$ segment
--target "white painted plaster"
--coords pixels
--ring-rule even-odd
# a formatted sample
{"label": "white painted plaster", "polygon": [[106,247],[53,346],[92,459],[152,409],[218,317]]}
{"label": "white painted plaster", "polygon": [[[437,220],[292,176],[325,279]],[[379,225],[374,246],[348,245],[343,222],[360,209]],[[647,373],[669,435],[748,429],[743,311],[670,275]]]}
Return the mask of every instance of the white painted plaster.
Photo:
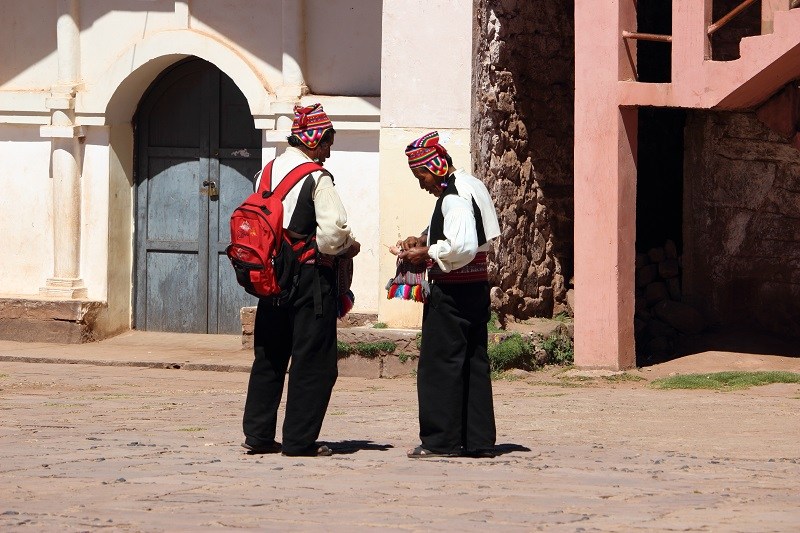
{"label": "white painted plaster", "polygon": [[6,295],[25,294],[36,294],[46,278],[52,274],[53,263],[52,206],[50,170],[50,141],[39,137],[39,127],[22,125],[0,125],[0,184],[3,192],[0,196],[0,227],[5,253],[0,254],[0,294]]}
{"label": "white painted plaster", "polygon": [[443,129],[469,129],[470,115],[472,35],[472,0],[385,0],[383,14],[382,67],[381,93],[383,101],[381,123],[384,127],[413,127],[424,128],[433,126]]}
{"label": "white painted plaster", "polygon": [[[393,260],[383,246],[425,227],[434,200],[418,190],[408,170],[403,149],[410,140],[436,128],[460,165],[468,169],[469,137],[471,4],[469,0],[422,2],[363,0],[305,0],[304,16],[306,56],[303,75],[312,88],[327,94],[303,96],[303,104],[321,101],[340,132],[328,163],[362,249],[355,263],[356,312],[376,312],[385,300],[384,284],[394,272]],[[230,76],[245,95],[258,128],[275,128],[277,118],[290,116],[292,102],[273,108],[276,88],[283,82],[281,0],[263,0],[255,10],[247,0],[117,1],[111,9],[106,0],[80,0],[79,83],[75,105],[76,121],[83,126],[86,138],[81,146],[80,271],[91,299],[108,300],[109,310],[100,319],[104,331],[115,332],[130,328],[133,258],[133,135],[130,121],[143,94],[158,74],[177,61],[193,54],[214,64]],[[50,140],[38,138],[37,126],[6,125],[2,122],[49,124],[52,117],[44,103],[56,78],[56,1],[31,0],[23,10],[20,3],[9,3],[16,30],[0,35],[0,75],[0,176],[14,176],[13,184],[2,183],[11,194],[0,196],[3,215],[0,228],[20,253],[0,258],[0,273],[7,282],[0,293],[34,295],[53,271]],[[434,76],[434,63],[420,65],[430,52],[430,35],[448,43],[448,75]],[[284,149],[286,131],[264,130],[262,156],[264,163]],[[399,128],[381,129],[382,83],[393,99],[389,122]],[[20,54],[15,40],[26,44],[33,54]],[[416,307],[408,325],[417,325],[421,305]],[[52,30],[29,32],[43,21]],[[383,210],[387,209],[395,225],[385,225]],[[34,249],[22,246],[32,241],[44,243]]]}
{"label": "white painted plaster", "polygon": [[[305,0],[306,55],[305,80],[311,92],[317,94],[336,95],[378,96],[381,92],[381,46],[382,0]],[[407,28],[400,27],[401,32]]]}
{"label": "white painted plaster", "polygon": [[81,247],[80,254],[81,276],[88,290],[88,299],[104,301],[107,299],[107,278],[109,257],[108,253],[109,243],[109,164],[110,152],[108,127],[87,127],[83,150],[83,160],[81,180],[82,199],[81,206]]}
{"label": "white painted plaster", "polygon": [[41,0],[11,1],[5,0],[0,8],[2,15],[0,38],[0,91],[15,90],[42,90],[48,88],[56,79],[58,68],[56,53],[56,42],[57,4],[52,0]]}

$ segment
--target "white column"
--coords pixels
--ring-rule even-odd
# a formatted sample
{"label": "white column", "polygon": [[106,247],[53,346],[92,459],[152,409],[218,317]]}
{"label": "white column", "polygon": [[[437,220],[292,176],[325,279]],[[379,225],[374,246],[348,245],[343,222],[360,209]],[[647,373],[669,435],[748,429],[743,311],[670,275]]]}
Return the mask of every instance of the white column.
{"label": "white column", "polygon": [[39,291],[43,295],[61,298],[77,299],[87,297],[87,290],[80,274],[81,182],[80,178],[82,129],[75,122],[75,91],[80,79],[80,34],[78,18],[79,0],[58,0],[59,17],[57,27],[58,79],[45,103],[52,113],[51,124],[41,128],[41,136],[52,139],[52,172],[54,259],[53,275]]}
{"label": "white column", "polygon": [[283,85],[277,89],[279,100],[286,100],[297,99],[308,92],[304,77],[303,70],[305,62],[304,0],[282,0],[282,46],[283,50],[282,61]]}

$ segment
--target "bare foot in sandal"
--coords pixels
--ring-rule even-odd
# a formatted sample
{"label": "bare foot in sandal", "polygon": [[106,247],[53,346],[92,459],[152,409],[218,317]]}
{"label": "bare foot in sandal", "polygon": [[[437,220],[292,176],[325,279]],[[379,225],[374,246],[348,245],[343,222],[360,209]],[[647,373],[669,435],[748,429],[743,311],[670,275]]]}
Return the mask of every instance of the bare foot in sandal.
{"label": "bare foot in sandal", "polygon": [[417,446],[406,453],[409,458],[426,458],[449,457],[456,457],[460,454],[454,453],[448,453],[436,452],[426,449],[421,446]]}

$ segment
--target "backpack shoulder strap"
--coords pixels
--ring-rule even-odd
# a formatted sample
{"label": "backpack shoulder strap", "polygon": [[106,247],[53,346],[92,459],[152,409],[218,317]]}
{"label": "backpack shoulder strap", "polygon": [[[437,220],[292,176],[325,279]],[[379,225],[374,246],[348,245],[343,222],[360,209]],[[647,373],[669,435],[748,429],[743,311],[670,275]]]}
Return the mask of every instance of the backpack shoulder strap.
{"label": "backpack shoulder strap", "polygon": [[275,189],[273,193],[284,199],[291,189],[307,175],[315,171],[324,170],[322,166],[313,162],[307,162],[301,164],[296,167],[286,176],[282,180]]}
{"label": "backpack shoulder strap", "polygon": [[255,192],[262,193],[265,191],[271,191],[272,187],[271,185],[272,179],[272,168],[274,160],[270,160],[265,166],[261,173],[258,190]]}

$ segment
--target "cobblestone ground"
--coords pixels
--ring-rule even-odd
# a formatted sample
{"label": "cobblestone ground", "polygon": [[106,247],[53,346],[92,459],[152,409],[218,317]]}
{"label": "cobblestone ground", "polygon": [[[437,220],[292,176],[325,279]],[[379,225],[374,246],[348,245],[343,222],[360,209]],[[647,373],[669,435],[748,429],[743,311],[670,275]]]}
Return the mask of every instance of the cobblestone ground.
{"label": "cobblestone ground", "polygon": [[243,453],[240,423],[247,373],[54,364],[0,363],[0,528],[4,531],[81,531],[103,529],[129,531],[203,530],[210,529],[334,531],[396,530],[603,531],[800,531],[800,386],[775,385],[738,392],[658,391],[643,382],[571,381],[555,387],[524,380],[494,382],[500,456],[490,459],[409,460],[404,452],[416,443],[416,398],[413,378],[377,380],[339,378],[321,437],[336,453],[329,458],[289,458],[278,455],[250,456]]}

